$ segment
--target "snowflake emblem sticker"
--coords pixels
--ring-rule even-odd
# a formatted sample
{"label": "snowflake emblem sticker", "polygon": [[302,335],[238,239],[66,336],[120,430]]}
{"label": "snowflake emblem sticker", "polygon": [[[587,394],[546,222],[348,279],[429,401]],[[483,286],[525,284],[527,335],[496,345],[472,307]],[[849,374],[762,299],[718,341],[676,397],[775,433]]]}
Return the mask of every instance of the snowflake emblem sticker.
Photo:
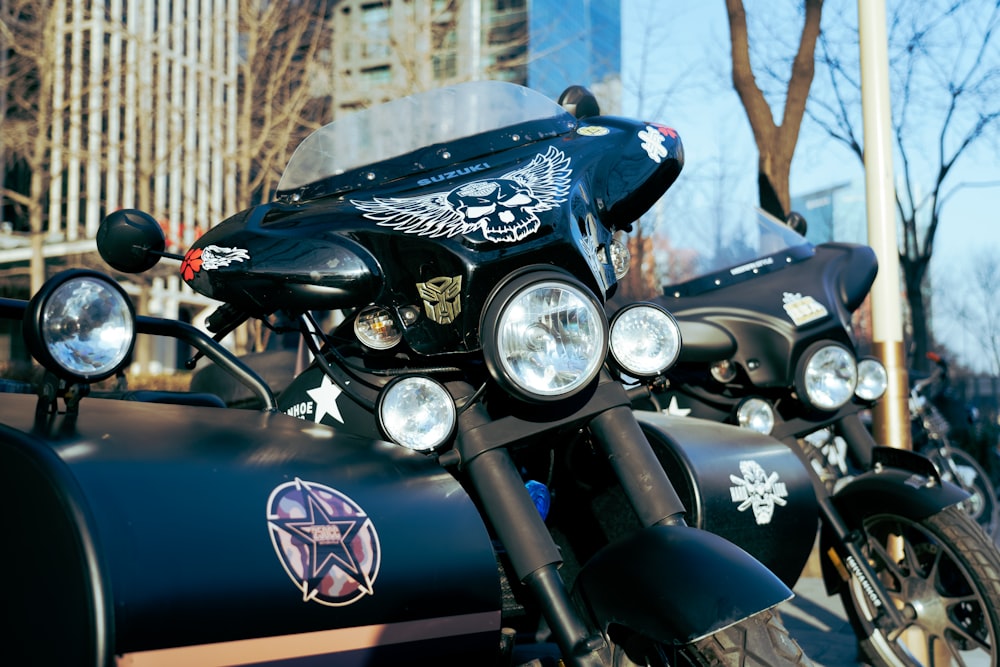
{"label": "snowflake emblem sticker", "polygon": [[664,144],[666,137],[677,139],[677,133],[673,129],[662,126],[647,125],[645,129],[638,132],[638,137],[641,142],[641,147],[652,161],[658,164],[667,157],[668,151]]}
{"label": "snowflake emblem sticker", "polygon": [[381,553],[378,535],[371,520],[358,504],[346,495],[330,487],[296,478],[275,488],[271,493],[267,506],[267,520],[270,537],[276,553],[285,571],[301,592],[304,602],[313,601],[326,606],[345,606],[374,593],[374,586],[380,567]]}
{"label": "snowflake emblem sticker", "polygon": [[742,512],[752,508],[756,523],[761,526],[771,522],[776,506],[786,506],[788,493],[785,483],[779,481],[779,476],[777,472],[769,474],[754,460],[744,460],[739,463],[740,470],[742,477],[730,474],[730,479],[734,485],[730,489],[732,502],[738,503],[737,510]]}
{"label": "snowflake emblem sticker", "polygon": [[557,148],[550,146],[545,154],[537,153],[528,164],[494,178],[465,182],[448,191],[440,191],[409,197],[376,197],[370,200],[351,200],[351,204],[363,212],[364,217],[382,226],[392,227],[403,232],[433,237],[444,237],[481,232],[485,239],[495,242],[517,242],[538,230],[542,224],[537,213],[547,211],[566,201],[571,181],[570,158]]}

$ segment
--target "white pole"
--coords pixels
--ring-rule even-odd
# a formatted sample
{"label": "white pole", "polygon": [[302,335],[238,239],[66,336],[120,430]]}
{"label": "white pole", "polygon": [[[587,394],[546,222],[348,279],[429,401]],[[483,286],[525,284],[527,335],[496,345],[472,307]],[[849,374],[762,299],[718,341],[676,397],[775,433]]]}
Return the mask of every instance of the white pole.
{"label": "white pole", "polygon": [[908,406],[908,382],[903,334],[900,278],[892,155],[892,136],[885,1],[881,0],[858,0],[861,79],[864,137],[864,151],[869,245],[874,249],[879,261],[879,270],[871,295],[873,336],[873,349],[885,364],[889,374],[889,387],[886,395],[874,411],[874,428],[876,440],[880,443],[907,449],[911,448]]}

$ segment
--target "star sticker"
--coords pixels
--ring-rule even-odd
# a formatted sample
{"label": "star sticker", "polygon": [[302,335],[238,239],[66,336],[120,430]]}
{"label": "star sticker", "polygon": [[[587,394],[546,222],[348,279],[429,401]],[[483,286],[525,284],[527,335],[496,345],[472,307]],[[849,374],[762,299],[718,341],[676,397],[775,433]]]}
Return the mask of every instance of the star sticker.
{"label": "star sticker", "polygon": [[314,422],[320,423],[324,416],[328,415],[340,422],[344,424],[337,401],[342,392],[341,388],[330,380],[328,376],[324,375],[320,386],[314,389],[308,390],[306,393],[314,400],[316,405]]}
{"label": "star sticker", "polygon": [[676,396],[671,396],[670,402],[666,410],[667,414],[677,416],[688,416],[691,412],[691,408],[681,408],[678,403]]}
{"label": "star sticker", "polygon": [[335,517],[306,484],[296,480],[306,502],[308,517],[304,519],[289,519],[271,520],[279,527],[301,538],[310,552],[310,576],[301,581],[303,600],[308,601],[319,593],[319,584],[328,574],[331,566],[336,566],[347,576],[354,580],[362,591],[369,595],[373,593],[372,578],[360,565],[350,547],[357,534],[371,522],[365,515]]}

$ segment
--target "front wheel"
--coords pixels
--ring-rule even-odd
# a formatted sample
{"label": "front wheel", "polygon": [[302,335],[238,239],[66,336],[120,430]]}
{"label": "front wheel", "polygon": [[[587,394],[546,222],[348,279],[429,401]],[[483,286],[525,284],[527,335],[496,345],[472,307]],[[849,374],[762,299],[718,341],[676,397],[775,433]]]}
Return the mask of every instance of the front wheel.
{"label": "front wheel", "polygon": [[789,635],[779,615],[768,609],[687,646],[670,647],[634,634],[617,637],[621,643],[615,643],[613,664],[617,667],[635,667],[641,665],[656,665],[662,667],[806,667],[814,665],[804,654],[796,642]]}
{"label": "front wheel", "polygon": [[904,620],[904,627],[887,628],[877,615],[877,610],[855,578],[841,592],[845,608],[860,642],[861,649],[873,665],[884,667],[998,665],[998,637],[1000,633],[1000,555],[978,525],[958,507],[953,506],[918,522],[892,514],[877,514],[863,520],[864,553]]}

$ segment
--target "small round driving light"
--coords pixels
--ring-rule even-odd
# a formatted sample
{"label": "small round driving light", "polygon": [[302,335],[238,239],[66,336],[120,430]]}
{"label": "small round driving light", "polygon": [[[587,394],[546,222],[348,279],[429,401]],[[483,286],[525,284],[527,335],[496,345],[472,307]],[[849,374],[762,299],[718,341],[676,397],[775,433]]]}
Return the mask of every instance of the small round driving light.
{"label": "small round driving light", "polygon": [[589,385],[597,376],[605,361],[608,344],[608,324],[604,311],[590,291],[568,274],[547,269],[526,271],[504,284],[494,294],[483,312],[480,329],[483,354],[490,373],[502,388],[523,400],[532,401],[559,400],[572,395]]}
{"label": "small round driving light", "polygon": [[742,401],[737,408],[736,414],[738,426],[764,434],[770,434],[773,430],[776,420],[773,406],[766,400],[752,396]]}
{"label": "small round driving light", "polygon": [[610,349],[615,362],[629,375],[639,378],[655,377],[668,369],[677,360],[681,347],[681,332],[676,320],[664,308],[648,303],[637,303],[624,308],[616,314],[611,324]]}
{"label": "small round driving light", "polygon": [[391,315],[386,309],[375,306],[371,306],[362,310],[355,319],[354,328],[355,333],[360,342],[370,348],[378,350],[389,349],[400,342],[402,335]]}
{"label": "small round driving light", "polygon": [[448,391],[438,382],[425,376],[405,376],[390,382],[381,393],[377,409],[380,425],[384,434],[392,441],[410,449],[423,452],[430,451],[444,444],[451,437],[457,420],[455,403]]}
{"label": "small round driving light", "polygon": [[722,384],[726,384],[734,380],[737,375],[736,365],[730,360],[722,360],[713,363],[710,368],[710,374],[716,381]]}
{"label": "small round driving light", "polygon": [[857,365],[853,354],[844,346],[821,341],[806,350],[799,367],[796,385],[800,396],[810,405],[821,410],[830,411],[838,409],[848,402],[854,394],[857,383]]}
{"label": "small round driving light", "polygon": [[888,381],[887,370],[881,362],[873,358],[866,358],[859,361],[858,366],[858,382],[855,394],[861,399],[869,402],[879,400],[887,389]]}
{"label": "small round driving light", "polygon": [[619,235],[616,235],[609,245],[609,254],[612,266],[617,280],[622,280],[629,271],[631,260],[631,254],[625,242],[621,239]]}
{"label": "small round driving light", "polygon": [[29,350],[39,363],[65,380],[83,383],[98,382],[115,374],[128,362],[133,349],[135,337],[135,316],[132,304],[125,291],[108,277],[95,271],[75,269],[60,273],[46,282],[30,301],[23,323],[24,337]]}

